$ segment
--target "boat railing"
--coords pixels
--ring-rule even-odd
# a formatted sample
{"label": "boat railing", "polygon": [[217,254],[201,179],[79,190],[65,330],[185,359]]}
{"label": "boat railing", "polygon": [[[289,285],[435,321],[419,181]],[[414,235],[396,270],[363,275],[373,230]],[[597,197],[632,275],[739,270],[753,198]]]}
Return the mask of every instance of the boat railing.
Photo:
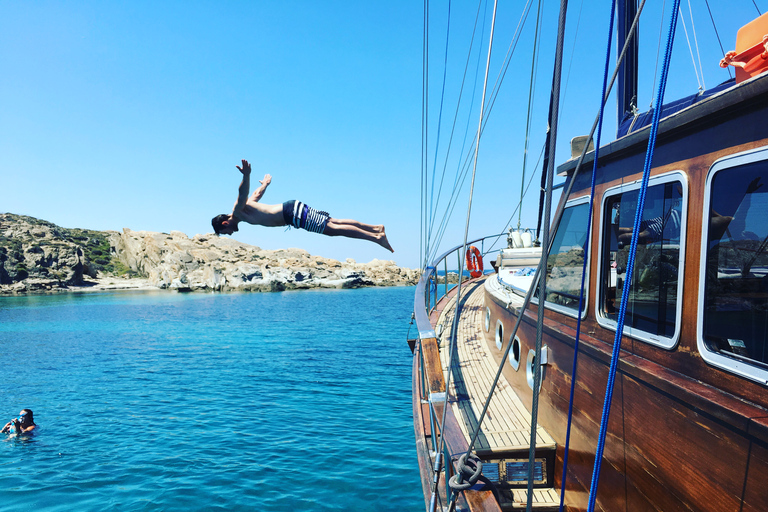
{"label": "boat railing", "polygon": [[[440,460],[452,461],[439,468],[438,473],[444,473],[443,484],[439,489],[433,488],[444,500],[451,492],[447,485],[448,479],[455,473],[454,462],[449,455],[468,449],[468,442],[461,434],[457,421],[449,409],[442,424],[444,408],[447,404],[447,395],[442,365],[440,361],[438,337],[430,322],[430,315],[442,298],[449,294],[458,284],[459,279],[467,280],[472,277],[464,272],[463,244],[450,249],[435,259],[432,264],[425,269],[417,285],[414,303],[414,318],[418,332],[418,340],[409,340],[413,349],[418,342],[417,352],[419,361],[414,367],[414,393],[418,395],[416,404],[429,404],[425,411],[421,405],[415,405],[414,414],[417,437],[417,444],[430,452],[430,458],[442,453]],[[491,246],[486,254],[486,241],[492,238],[505,237],[505,233],[478,238],[467,242],[466,246],[479,245],[480,253],[485,256],[501,251]],[[421,409],[423,415],[423,423],[416,420],[417,409]],[[439,439],[445,433],[447,443],[441,447]],[[448,268],[456,260],[456,272]],[[426,492],[430,485],[429,480],[423,483]],[[433,458],[430,464],[435,463]],[[438,269],[443,271],[441,275]]]}
{"label": "boat railing", "polygon": [[[465,256],[461,253],[464,245],[462,244],[448,250],[433,260],[432,264],[426,267],[417,285],[414,303],[414,317],[420,338],[435,336],[429,320],[429,316],[441,299],[449,293],[458,283],[459,277],[464,281],[470,278],[469,274],[464,270],[465,266],[464,260]],[[507,233],[502,233],[481,237],[467,242],[467,247],[480,243],[480,253],[484,256],[498,252],[502,249],[492,249],[485,253],[485,242],[490,239],[504,237]],[[456,267],[449,270],[449,265],[453,265],[455,260]]]}

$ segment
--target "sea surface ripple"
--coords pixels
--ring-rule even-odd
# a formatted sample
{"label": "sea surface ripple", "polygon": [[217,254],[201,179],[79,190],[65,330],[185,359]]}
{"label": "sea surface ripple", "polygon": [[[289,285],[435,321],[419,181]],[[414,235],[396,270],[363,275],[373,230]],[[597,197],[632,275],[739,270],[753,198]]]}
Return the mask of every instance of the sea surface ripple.
{"label": "sea surface ripple", "polygon": [[0,510],[319,510],[424,510],[414,446],[410,393],[411,356],[405,341],[414,288],[380,288],[376,289],[240,294],[180,294],[161,292],[56,295],[0,298],[0,359],[4,384],[0,409],[2,425],[24,408],[31,408],[40,427],[31,437],[0,437]]}

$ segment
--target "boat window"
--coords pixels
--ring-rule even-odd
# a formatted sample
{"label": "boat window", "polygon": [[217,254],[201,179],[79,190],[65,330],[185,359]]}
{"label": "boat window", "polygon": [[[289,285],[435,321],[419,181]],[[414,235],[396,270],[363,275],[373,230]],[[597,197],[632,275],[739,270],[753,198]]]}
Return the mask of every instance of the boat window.
{"label": "boat window", "polygon": [[[583,270],[588,210],[588,202],[582,202],[564,208],[563,216],[553,239],[552,248],[549,254],[547,264],[546,289],[546,300],[547,306],[573,316],[578,310],[582,272]],[[582,311],[586,308],[586,294],[583,306]]]}
{"label": "boat window", "polygon": [[[663,177],[650,184],[647,190],[624,321],[625,333],[666,348],[672,348],[676,342],[679,320],[679,304],[682,287],[681,232],[684,228],[683,182],[672,179],[680,174]],[[602,241],[600,280],[600,300],[599,321],[611,328],[616,329],[622,295],[626,282],[628,259],[639,194],[639,183],[607,193],[603,204]]]}
{"label": "boat window", "polygon": [[[768,209],[768,161],[760,160],[719,170],[713,167],[709,189],[709,214],[706,223],[706,251],[703,277],[704,281],[701,334],[705,350],[723,357],[727,367],[736,366],[740,363],[768,370],[768,224],[765,220],[765,213]],[[765,382],[764,372],[761,380]]]}

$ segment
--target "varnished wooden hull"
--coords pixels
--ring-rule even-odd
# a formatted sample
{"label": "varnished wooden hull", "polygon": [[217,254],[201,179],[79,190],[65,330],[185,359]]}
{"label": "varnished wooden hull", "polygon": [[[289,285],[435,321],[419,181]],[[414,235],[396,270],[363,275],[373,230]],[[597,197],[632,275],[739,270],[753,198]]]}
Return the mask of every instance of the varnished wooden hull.
{"label": "varnished wooden hull", "polygon": [[[689,113],[690,119],[672,120],[660,133],[651,176],[681,170],[688,181],[689,193],[686,253],[683,280],[683,310],[679,342],[673,350],[664,350],[625,335],[611,412],[597,503],[605,510],[700,510],[735,511],[768,509],[768,486],[763,478],[768,474],[768,394],[764,385],[713,368],[700,357],[696,334],[705,182],[710,166],[719,158],[768,145],[766,86],[764,82],[743,93],[747,98],[734,97],[707,112]],[[597,251],[592,249],[589,272],[587,315],[582,322],[566,498],[570,510],[585,510],[590,483],[614,333],[597,322],[594,304],[599,273]],[[558,461],[562,462],[574,350],[576,319],[546,308],[543,343],[549,347],[550,358],[540,397],[539,419],[558,443]],[[601,153],[600,180],[595,193],[597,206],[604,192],[620,183],[640,179],[646,137],[630,136]],[[520,332],[523,353],[534,345],[536,306],[529,308]],[[499,319],[511,330],[517,318],[489,294],[485,303],[491,310],[492,323]],[[507,378],[529,404],[532,392],[520,373],[507,370]],[[589,194],[586,172],[578,180],[570,197]],[[600,247],[600,229],[592,229],[590,246]],[[591,225],[600,226],[600,207],[595,208]]]}
{"label": "varnished wooden hull", "polygon": [[[684,173],[688,189],[688,216],[679,341],[670,350],[624,335],[597,498],[597,509],[609,511],[751,511],[768,510],[768,388],[762,383],[715,368],[702,358],[697,344],[702,226],[705,220],[705,184],[710,167],[721,157],[768,146],[768,77],[762,77],[662,123],[651,175],[658,175],[674,171]],[[598,321],[595,302],[599,271],[595,248],[590,259],[586,315],[582,322],[565,502],[568,510],[586,510],[614,333]],[[555,480],[560,487],[576,332],[576,318],[546,308],[543,341],[550,351],[540,395],[538,421],[557,442]],[[602,149],[595,203],[612,187],[641,178],[647,131],[625,137]],[[513,331],[517,312],[495,294],[486,292],[485,305],[490,311],[491,325],[501,322],[505,333]],[[530,306],[518,331],[523,355],[535,345],[537,305]],[[505,365],[504,376],[525,404],[531,404],[532,394],[524,372]],[[571,198],[589,194],[588,171],[577,177]],[[502,356],[491,331],[478,330],[499,364]],[[600,247],[600,229],[592,229],[590,246]],[[601,211],[596,206],[591,224],[599,227]],[[565,174],[572,172],[573,163],[560,169]]]}
{"label": "varnished wooden hull", "polygon": [[[734,510],[764,510],[768,501],[768,489],[763,478],[768,475],[767,426],[764,409],[629,353],[623,353],[614,394],[597,503],[604,510]],[[587,334],[585,329],[581,336],[567,481],[566,500],[569,510],[586,510],[610,358],[611,345]],[[539,420],[558,443],[556,477],[559,487],[565,440],[575,332],[572,327],[547,319],[545,323],[544,342],[551,350],[540,398]],[[533,346],[536,334],[535,307],[527,315],[519,333],[524,351]],[[531,402],[531,391],[525,381],[525,373],[505,370],[506,377],[527,404]],[[489,296],[492,323],[500,319],[507,329],[512,329],[516,318]],[[493,340],[488,338],[489,349],[498,353]]]}
{"label": "varnished wooden hull", "polygon": [[[413,367],[413,405],[414,427],[421,482],[427,508],[434,488],[433,479],[436,440],[442,422],[444,405],[439,402],[430,404],[430,394],[439,394],[445,392],[446,387],[436,337],[425,337],[415,344]],[[445,425],[441,428],[445,433],[445,442],[444,451],[448,454],[461,454],[468,449],[468,441],[462,434],[450,407],[445,416]],[[461,505],[466,509],[496,512],[501,510],[492,494],[489,490],[475,491],[470,490],[461,494],[458,499]],[[437,486],[437,497],[438,511],[447,506],[448,500],[445,489],[446,478],[454,474],[454,462],[448,457]],[[430,316],[430,323],[434,326],[440,313],[450,297],[455,296],[456,288],[439,303]]]}

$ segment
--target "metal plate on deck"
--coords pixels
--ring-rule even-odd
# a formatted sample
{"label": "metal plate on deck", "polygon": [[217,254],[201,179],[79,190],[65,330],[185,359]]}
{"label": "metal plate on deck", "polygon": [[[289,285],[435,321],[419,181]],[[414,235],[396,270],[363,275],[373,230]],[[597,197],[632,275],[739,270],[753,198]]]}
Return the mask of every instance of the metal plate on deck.
{"label": "metal plate on deck", "polygon": [[[498,460],[483,461],[483,475],[492,482],[499,485],[503,488],[508,487],[520,487],[527,486],[529,463],[528,459],[502,459]],[[547,484],[547,462],[545,458],[536,458],[534,465],[534,485],[540,486]]]}
{"label": "metal plate on deck", "polygon": [[483,462],[482,473],[486,478],[492,482],[497,483],[499,482],[499,464],[495,463]]}
{"label": "metal plate on deck", "polygon": [[[527,485],[529,470],[529,461],[521,459],[506,460],[504,480],[511,485]],[[534,463],[534,472],[533,470],[534,485],[541,485],[546,483],[546,459],[536,459]]]}

